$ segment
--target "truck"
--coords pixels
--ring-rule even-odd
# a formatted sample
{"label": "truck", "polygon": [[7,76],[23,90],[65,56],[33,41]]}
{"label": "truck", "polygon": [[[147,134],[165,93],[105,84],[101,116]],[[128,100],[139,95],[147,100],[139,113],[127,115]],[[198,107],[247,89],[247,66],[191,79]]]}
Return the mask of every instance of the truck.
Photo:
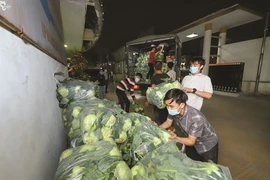
{"label": "truck", "polygon": [[[176,77],[178,81],[180,78],[181,53],[181,48],[182,44],[177,35],[173,34],[165,34],[163,35],[152,35],[143,37],[126,43],[125,49],[126,71],[126,76],[130,77],[134,77],[137,72],[138,68],[138,64],[139,57],[148,52],[151,50],[151,45],[156,45],[157,47],[162,44],[165,46],[164,53],[164,58],[163,62],[164,64],[170,61],[174,61],[174,69],[176,72]],[[141,91],[141,95],[145,95],[146,93],[147,88],[151,86],[150,81],[146,81],[143,76],[143,80],[142,80],[135,85],[135,90],[139,90]]]}

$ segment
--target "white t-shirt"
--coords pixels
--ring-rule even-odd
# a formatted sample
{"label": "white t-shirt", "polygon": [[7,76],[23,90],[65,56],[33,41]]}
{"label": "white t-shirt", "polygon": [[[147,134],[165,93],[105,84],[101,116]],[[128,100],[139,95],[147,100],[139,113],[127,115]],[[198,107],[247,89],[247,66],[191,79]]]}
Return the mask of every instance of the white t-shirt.
{"label": "white t-shirt", "polygon": [[[212,85],[211,80],[208,76],[203,74],[193,75],[190,74],[190,75],[185,76],[182,82],[183,87],[192,88],[192,89],[195,88],[199,91],[213,93],[213,89]],[[187,104],[199,110],[201,110],[201,109],[203,102],[203,98],[195,94],[191,93],[187,93],[188,97],[188,99]]]}
{"label": "white t-shirt", "polygon": [[173,70],[168,71],[167,73],[174,82],[176,79],[176,72]]}

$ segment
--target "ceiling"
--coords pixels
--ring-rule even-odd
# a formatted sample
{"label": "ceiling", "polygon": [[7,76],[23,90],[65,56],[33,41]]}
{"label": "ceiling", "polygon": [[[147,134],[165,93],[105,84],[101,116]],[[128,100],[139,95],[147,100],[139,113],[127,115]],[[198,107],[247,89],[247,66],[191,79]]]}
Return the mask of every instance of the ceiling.
{"label": "ceiling", "polygon": [[[255,21],[259,20],[263,18],[263,15],[250,10],[246,8],[242,7],[238,5],[235,5],[228,8],[223,9],[204,17],[193,22],[178,29],[171,32],[172,33],[177,33],[177,34],[182,42],[185,42],[193,40],[204,36],[205,29],[205,25],[211,23],[212,23],[212,33],[220,32],[220,28],[225,27],[229,29],[249,23]],[[185,36],[189,35],[191,34],[194,33],[198,34],[198,36],[193,38],[189,38]]]}
{"label": "ceiling", "polygon": [[64,34],[64,41],[67,46],[67,49],[78,50],[80,51],[82,49],[82,45],[84,33],[85,18],[86,12],[86,1],[84,0],[78,0],[74,1],[70,0],[60,0],[60,4],[62,17],[63,28]]}
{"label": "ceiling", "polygon": [[60,3],[62,19],[64,35],[64,41],[66,46],[66,50],[70,50],[85,51],[93,47],[100,35],[102,29],[103,23],[103,13],[102,4],[99,3],[99,0],[60,0]]}

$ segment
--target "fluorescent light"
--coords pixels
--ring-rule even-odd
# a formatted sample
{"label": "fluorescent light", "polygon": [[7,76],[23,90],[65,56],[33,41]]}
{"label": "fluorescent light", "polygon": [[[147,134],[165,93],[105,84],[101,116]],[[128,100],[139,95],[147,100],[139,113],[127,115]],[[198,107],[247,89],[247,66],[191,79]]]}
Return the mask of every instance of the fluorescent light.
{"label": "fluorescent light", "polygon": [[67,48],[68,47],[66,44],[63,46]]}
{"label": "fluorescent light", "polygon": [[185,36],[188,38],[193,38],[198,36],[198,34],[196,33],[192,33],[192,34]]}

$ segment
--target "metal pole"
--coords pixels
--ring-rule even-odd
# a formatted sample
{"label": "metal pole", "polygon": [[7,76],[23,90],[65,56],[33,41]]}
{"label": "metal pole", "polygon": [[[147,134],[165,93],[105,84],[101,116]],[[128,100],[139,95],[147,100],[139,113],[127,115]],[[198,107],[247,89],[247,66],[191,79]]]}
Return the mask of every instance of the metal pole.
{"label": "metal pole", "polygon": [[266,16],[266,22],[265,26],[263,39],[261,49],[259,60],[257,72],[255,86],[254,93],[255,95],[259,95],[259,90],[258,92],[259,86],[259,84],[261,72],[263,61],[265,47],[266,37],[267,32],[268,28],[267,29],[269,16],[270,7],[270,5]]}

